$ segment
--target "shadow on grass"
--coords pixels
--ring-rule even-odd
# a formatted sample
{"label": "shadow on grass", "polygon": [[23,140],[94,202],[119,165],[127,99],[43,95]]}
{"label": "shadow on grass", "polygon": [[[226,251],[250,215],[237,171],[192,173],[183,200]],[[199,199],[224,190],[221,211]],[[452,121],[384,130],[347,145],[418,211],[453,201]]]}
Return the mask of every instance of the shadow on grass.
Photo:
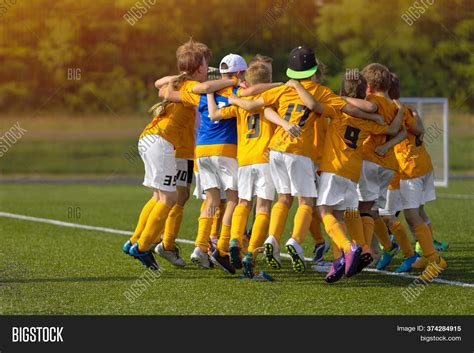
{"label": "shadow on grass", "polygon": [[70,283],[79,282],[98,282],[121,281],[131,281],[135,280],[139,278],[138,276],[111,276],[107,277],[77,277],[55,278],[35,278],[13,279],[0,279],[0,284],[17,283],[15,284],[26,283],[55,283],[72,282]]}

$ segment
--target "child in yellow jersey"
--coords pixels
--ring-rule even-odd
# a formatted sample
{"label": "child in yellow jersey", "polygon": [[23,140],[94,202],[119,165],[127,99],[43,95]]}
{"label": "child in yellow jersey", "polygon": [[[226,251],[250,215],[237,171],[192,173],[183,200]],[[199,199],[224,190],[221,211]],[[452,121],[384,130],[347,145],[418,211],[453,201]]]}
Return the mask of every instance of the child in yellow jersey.
{"label": "child in yellow jersey", "polygon": [[[360,272],[372,260],[370,256],[364,261],[359,262],[363,247],[366,247],[361,219],[357,210],[358,200],[356,184],[359,179],[362,165],[362,154],[361,147],[364,140],[371,135],[391,135],[400,141],[404,138],[403,134],[398,132],[403,114],[396,118],[390,126],[378,124],[372,121],[355,118],[337,110],[334,114],[329,115],[331,122],[327,132],[321,166],[321,175],[319,187],[319,196],[317,202],[327,232],[337,247],[341,249],[351,249],[352,251],[344,250],[342,254],[335,258],[326,279],[329,284],[340,279],[344,273],[348,277]],[[352,80],[345,80],[342,85],[341,94],[349,96],[352,102],[357,103],[357,99],[365,98],[365,83],[364,79]],[[353,240],[356,245],[351,245],[346,235],[346,225]],[[308,105],[312,102],[303,101]]]}
{"label": "child in yellow jersey", "polygon": [[[406,220],[413,230],[425,257],[407,264],[407,270],[410,266],[415,267],[418,262],[425,262],[426,268],[419,278],[424,281],[430,281],[437,276],[447,268],[446,262],[438,253],[433,243],[433,238],[431,229],[427,222],[429,220],[424,210],[424,204],[435,199],[434,174],[431,159],[424,145],[421,137],[424,132],[422,122],[419,116],[415,114],[405,106],[405,110],[409,117],[406,123],[408,130],[408,138],[395,148],[396,156],[400,166],[400,172],[401,176],[400,185],[401,200]],[[391,80],[391,96],[396,97],[400,97],[400,84],[397,76],[392,73]]]}
{"label": "child in yellow jersey", "polygon": [[[138,148],[145,165],[145,175],[143,184],[153,190],[153,196],[142,209],[137,226],[132,237],[123,247],[124,251],[141,261],[145,267],[157,270],[158,266],[150,250],[151,245],[159,242],[167,220],[177,201],[176,183],[177,167],[175,152],[178,148],[178,153],[189,153],[181,141],[183,134],[191,139],[194,126],[195,113],[194,108],[175,103],[164,102],[157,107],[158,111],[154,119],[145,129],[141,135],[138,144]],[[204,81],[207,76],[207,55],[203,44],[190,41],[177,49],[180,54],[177,62],[181,81],[192,80],[196,82]],[[175,260],[180,259],[179,254],[175,251]],[[165,249],[172,252],[174,249]]]}
{"label": "child in yellow jersey", "polygon": [[[264,244],[267,262],[274,268],[280,268],[280,240],[288,215],[289,207],[294,196],[298,197],[299,206],[295,216],[292,237],[286,245],[292,259],[293,269],[298,272],[304,272],[306,268],[305,260],[301,243],[311,224],[314,204],[317,193],[315,182],[315,171],[312,156],[314,156],[314,120],[323,113],[327,116],[331,111],[344,109],[356,115],[370,116],[353,107],[327,88],[314,82],[318,65],[313,51],[306,47],[301,46],[292,50],[289,57],[287,76],[300,82],[292,81],[287,85],[266,91],[258,98],[254,100],[245,100],[232,96],[229,102],[249,111],[257,111],[265,106],[275,106],[278,112],[278,119],[283,119],[291,124],[285,128],[279,126],[275,129],[275,133],[270,142],[270,172],[278,194],[278,202],[273,206],[270,219],[269,235]],[[305,106],[300,98],[300,94],[313,96],[316,103],[309,107]],[[269,108],[265,108],[265,117],[276,113]]]}
{"label": "child in yellow jersey", "polygon": [[[249,277],[253,277],[254,260],[253,251],[262,246],[268,232],[271,204],[274,198],[275,190],[270,174],[270,168],[268,162],[268,146],[274,131],[273,125],[264,118],[263,109],[254,114],[235,106],[229,106],[218,109],[213,96],[208,94],[209,113],[212,121],[237,117],[238,153],[237,157],[239,166],[238,173],[238,189],[239,203],[235,209],[232,219],[231,238],[229,249],[231,263],[234,268],[244,268],[244,274]],[[271,71],[263,62],[256,62],[249,67],[245,75],[246,82],[250,87],[259,83],[271,83]],[[241,252],[243,248],[243,238],[254,196],[256,196],[256,214],[247,254],[242,262],[241,258]],[[279,118],[277,122],[283,125],[288,123]],[[259,96],[251,96],[248,98],[252,99]]]}
{"label": "child in yellow jersey", "polygon": [[[371,244],[374,231],[383,248],[386,257],[391,258],[397,254],[400,249],[397,243],[390,239],[387,228],[382,218],[379,218],[378,209],[385,207],[387,189],[395,171],[398,170],[398,165],[393,149],[394,144],[389,142],[390,136],[371,136],[364,141],[363,148],[364,159],[360,179],[358,184],[359,208],[364,226],[364,232],[367,244]],[[365,67],[362,71],[362,75],[367,82],[367,102],[373,105],[373,111],[378,113],[384,117],[386,123],[390,124],[396,116],[399,109],[396,103],[389,98],[388,91],[390,80],[390,73],[384,65],[374,63]],[[380,151],[380,146],[384,144],[391,147]]]}

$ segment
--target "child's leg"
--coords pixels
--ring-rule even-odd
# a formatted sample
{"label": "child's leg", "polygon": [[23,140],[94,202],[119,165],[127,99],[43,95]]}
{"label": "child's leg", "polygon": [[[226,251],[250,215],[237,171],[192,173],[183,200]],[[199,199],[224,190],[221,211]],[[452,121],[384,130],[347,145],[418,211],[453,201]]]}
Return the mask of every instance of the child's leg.
{"label": "child's leg", "polygon": [[278,194],[278,201],[274,205],[271,211],[270,220],[269,231],[269,235],[274,237],[279,243],[288,217],[289,210],[291,207],[293,201],[293,197],[289,194]]}
{"label": "child's leg", "polygon": [[226,191],[227,197],[227,201],[225,211],[222,220],[222,226],[217,248],[222,256],[228,252],[229,244],[231,233],[231,229],[232,219],[233,213],[238,201],[237,191],[228,189]]}
{"label": "child's leg", "polygon": [[148,218],[151,212],[157,201],[153,196],[144,206],[139,216],[138,222],[134,232],[130,240],[132,244],[136,243],[139,239],[145,227]]}
{"label": "child's leg", "polygon": [[306,235],[309,230],[312,221],[313,213],[314,198],[308,197],[303,197],[299,196],[298,199],[299,205],[296,213],[294,219],[294,224],[293,228],[292,237],[297,243],[301,245],[304,241]]}
{"label": "child's leg", "polygon": [[433,239],[430,231],[428,226],[424,220],[421,216],[419,208],[415,209],[408,209],[404,210],[405,217],[408,223],[412,228],[415,234],[417,241],[419,242],[422,249],[425,257],[430,261],[439,261],[439,256],[433,243]]}
{"label": "child's leg", "polygon": [[243,238],[247,224],[250,211],[252,207],[252,202],[244,199],[239,199],[239,204],[235,208],[232,218],[231,225],[231,241],[233,240],[237,241],[239,248],[242,248],[243,244],[242,243]]}
{"label": "child's leg", "polygon": [[201,212],[199,220],[198,229],[195,246],[200,248],[202,251],[207,252],[210,237],[211,229],[216,211],[219,207],[220,203],[220,193],[219,189],[215,188],[210,189],[206,190],[206,198],[205,205]]}
{"label": "child's leg", "polygon": [[316,246],[323,244],[325,241],[322,235],[321,228],[321,220],[319,212],[317,208],[318,207],[313,207],[312,222],[311,220],[310,231]]}
{"label": "child's leg", "polygon": [[351,243],[348,239],[345,232],[344,220],[343,211],[334,211],[332,206],[323,205],[319,206],[325,229],[332,241],[336,244],[338,248],[344,250],[342,251],[349,252],[351,249]]}
{"label": "child's leg", "polygon": [[176,237],[178,236],[183,217],[184,207],[189,198],[190,192],[190,185],[186,186],[177,186],[177,202],[171,210],[168,216],[165,226],[163,237],[163,246],[165,250],[175,250],[175,245]]}
{"label": "child's leg", "polygon": [[410,257],[414,256],[414,251],[411,245],[410,240],[407,233],[405,228],[401,222],[393,215],[389,215],[385,216],[382,216],[387,225],[390,229],[393,234],[395,239],[400,247],[404,257]]}
{"label": "child's leg", "polygon": [[248,249],[248,251],[253,253],[255,249],[262,246],[266,237],[268,233],[270,221],[270,215],[272,200],[266,200],[261,198],[257,198],[256,207],[256,214],[252,229],[252,232]]}

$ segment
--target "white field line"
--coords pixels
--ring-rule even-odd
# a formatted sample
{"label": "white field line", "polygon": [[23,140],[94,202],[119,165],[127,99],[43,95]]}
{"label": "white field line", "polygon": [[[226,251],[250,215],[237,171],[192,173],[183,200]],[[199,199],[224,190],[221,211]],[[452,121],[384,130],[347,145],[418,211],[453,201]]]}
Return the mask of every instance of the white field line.
{"label": "white field line", "polygon": [[[134,233],[130,231],[119,230],[111,228],[85,225],[72,223],[51,219],[35,217],[5,212],[0,212],[0,217],[3,217],[21,220],[43,223],[72,228],[82,229],[124,235],[131,235]],[[398,273],[386,271],[381,271],[374,269],[366,269],[363,271],[378,273],[386,275],[416,280],[419,277],[403,273]],[[451,281],[437,278],[432,281],[441,284],[445,284],[455,286],[467,287],[474,288],[474,284],[456,281]],[[177,242],[188,244],[194,244],[194,241],[183,239],[177,239]],[[291,257],[287,254],[283,253],[282,256],[287,258]],[[305,260],[311,261],[310,257]]]}
{"label": "white field line", "polygon": [[474,200],[474,195],[472,194],[457,194],[441,193],[437,193],[436,196],[440,198],[451,199],[473,200]]}

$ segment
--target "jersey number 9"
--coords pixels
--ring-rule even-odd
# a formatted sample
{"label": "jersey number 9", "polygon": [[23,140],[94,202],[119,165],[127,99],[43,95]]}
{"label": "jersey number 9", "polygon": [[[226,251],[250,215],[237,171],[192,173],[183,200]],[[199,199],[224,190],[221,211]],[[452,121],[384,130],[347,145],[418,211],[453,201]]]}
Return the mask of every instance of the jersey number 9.
{"label": "jersey number 9", "polygon": [[248,130],[249,132],[246,137],[249,138],[254,138],[259,137],[260,133],[260,116],[259,114],[255,114],[248,117]]}
{"label": "jersey number 9", "polygon": [[357,143],[360,131],[362,131],[360,129],[352,127],[353,126],[347,126],[344,136],[345,142],[347,146],[353,149],[357,149]]}

